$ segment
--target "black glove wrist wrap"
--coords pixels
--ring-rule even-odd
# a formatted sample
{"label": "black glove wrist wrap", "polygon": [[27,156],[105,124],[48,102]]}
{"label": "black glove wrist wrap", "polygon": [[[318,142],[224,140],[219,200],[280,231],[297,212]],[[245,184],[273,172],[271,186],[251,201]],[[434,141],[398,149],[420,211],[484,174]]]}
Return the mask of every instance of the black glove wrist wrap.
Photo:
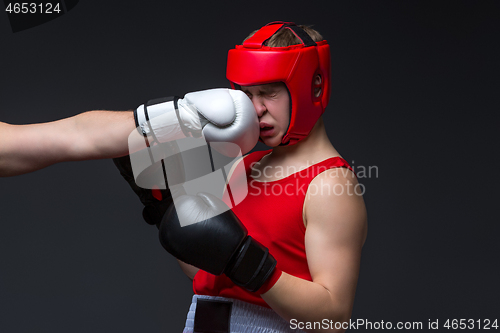
{"label": "black glove wrist wrap", "polygon": [[253,292],[257,291],[266,281],[275,269],[277,263],[274,257],[270,254],[268,249],[251,237],[249,235],[241,247],[233,262],[226,268],[225,273],[236,285],[243,287]]}

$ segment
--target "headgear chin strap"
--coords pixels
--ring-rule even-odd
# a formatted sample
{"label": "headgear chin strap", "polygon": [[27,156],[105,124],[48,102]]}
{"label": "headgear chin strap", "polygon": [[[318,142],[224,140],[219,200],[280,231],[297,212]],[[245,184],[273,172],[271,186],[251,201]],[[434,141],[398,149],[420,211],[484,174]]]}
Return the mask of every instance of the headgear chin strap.
{"label": "headgear chin strap", "polygon": [[[329,46],[326,41],[314,42],[308,34],[294,23],[290,22],[272,22],[263,27],[241,45],[236,45],[235,49],[229,49],[226,75],[233,89],[237,86],[249,86],[266,84],[276,82],[284,82],[289,92],[291,100],[291,113],[289,127],[282,139],[282,145],[292,145],[307,137],[313,127],[324,111],[329,101],[331,88],[330,83],[330,55]],[[300,44],[284,47],[272,47],[264,46],[265,42],[282,29],[290,29],[301,42]],[[320,75],[321,83],[315,85],[314,79],[316,75]],[[316,97],[314,91],[320,87],[321,93]]]}

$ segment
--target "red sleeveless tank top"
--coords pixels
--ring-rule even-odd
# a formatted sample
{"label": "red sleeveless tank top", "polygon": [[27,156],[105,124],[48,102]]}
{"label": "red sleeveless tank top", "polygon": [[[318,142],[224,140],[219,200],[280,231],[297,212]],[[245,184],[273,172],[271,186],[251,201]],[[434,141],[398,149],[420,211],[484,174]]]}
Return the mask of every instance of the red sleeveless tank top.
{"label": "red sleeveless tank top", "polygon": [[[318,174],[332,168],[344,167],[352,170],[351,166],[343,159],[339,157],[330,158],[279,180],[268,182],[259,182],[250,177],[252,166],[272,151],[268,150],[251,153],[243,158],[248,186],[248,194],[241,202],[232,209],[235,214],[247,228],[249,235],[268,248],[271,253],[277,261],[276,271],[274,284],[280,276],[282,271],[305,280],[312,281],[307,262],[304,238],[306,229],[302,219],[303,205],[309,184]],[[195,294],[227,297],[270,308],[260,296],[236,285],[225,275],[216,276],[199,269],[193,280],[193,289]]]}

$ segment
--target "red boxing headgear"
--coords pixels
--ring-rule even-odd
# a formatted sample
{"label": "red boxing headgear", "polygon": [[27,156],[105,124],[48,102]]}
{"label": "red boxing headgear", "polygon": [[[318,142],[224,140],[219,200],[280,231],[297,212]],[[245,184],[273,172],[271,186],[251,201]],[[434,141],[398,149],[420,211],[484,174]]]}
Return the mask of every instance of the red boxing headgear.
{"label": "red boxing headgear", "polygon": [[[294,23],[288,22],[272,22],[263,27],[241,45],[236,45],[235,49],[231,49],[228,54],[227,69],[226,75],[233,89],[237,86],[261,85],[276,82],[284,82],[289,92],[291,100],[291,111],[289,127],[282,139],[282,145],[292,145],[303,139],[308,135],[319,118],[323,113],[328,103],[330,96],[330,55],[329,46],[325,40],[315,43],[308,34]],[[264,43],[281,29],[290,29],[303,43],[285,47],[272,47],[264,46]],[[321,77],[321,84],[315,86],[314,79],[318,73]],[[321,94],[316,98],[314,92],[315,88],[321,88]]]}

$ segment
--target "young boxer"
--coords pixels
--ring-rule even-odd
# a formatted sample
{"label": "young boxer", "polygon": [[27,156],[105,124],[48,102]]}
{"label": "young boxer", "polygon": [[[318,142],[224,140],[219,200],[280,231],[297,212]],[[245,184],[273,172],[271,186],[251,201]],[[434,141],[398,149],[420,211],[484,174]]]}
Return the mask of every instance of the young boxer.
{"label": "young boxer", "polygon": [[[183,333],[199,332],[340,332],[346,329],[352,310],[358,276],[361,252],[367,233],[367,220],[364,202],[354,172],[328,139],[322,116],[330,96],[330,61],[329,46],[315,30],[290,23],[277,22],[266,25],[228,53],[227,76],[233,88],[240,89],[251,99],[259,120],[261,141],[273,149],[248,154],[241,161],[248,185],[248,195],[230,211],[184,229],[178,228],[179,217],[208,214],[218,210],[221,204],[216,197],[206,194],[187,196],[181,204],[167,211],[160,226],[160,238],[165,248],[179,259],[184,271],[193,281],[194,296]],[[238,172],[234,168],[229,181]]]}

